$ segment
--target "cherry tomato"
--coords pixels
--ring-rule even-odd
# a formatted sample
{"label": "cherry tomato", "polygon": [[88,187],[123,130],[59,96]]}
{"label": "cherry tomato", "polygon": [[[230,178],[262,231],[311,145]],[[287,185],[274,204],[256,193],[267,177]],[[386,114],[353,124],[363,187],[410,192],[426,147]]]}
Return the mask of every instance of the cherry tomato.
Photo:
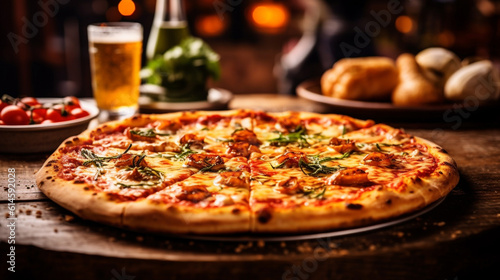
{"label": "cherry tomato", "polygon": [[61,115],[61,109],[49,108],[46,113],[46,118],[47,120],[51,120],[53,122],[60,122],[66,120],[66,118],[65,117]]}
{"label": "cherry tomato", "polygon": [[72,112],[70,114],[76,118],[76,119],[85,117],[89,115],[90,114],[86,111],[80,108],[76,108],[70,111]]}
{"label": "cherry tomato", "polygon": [[41,106],[41,105],[36,98],[32,97],[25,97],[20,100],[20,101],[16,103],[16,105],[26,111],[31,107],[37,106]]}
{"label": "cherry tomato", "polygon": [[0,125],[5,125],[5,124],[1,119],[0,121]]}
{"label": "cherry tomato", "polygon": [[20,101],[25,104],[31,106],[39,105],[40,104],[36,98],[32,97],[25,97],[20,100]]}
{"label": "cherry tomato", "polygon": [[70,106],[65,105],[61,104],[57,104],[51,107],[54,109],[60,111],[62,116],[65,117],[69,116],[70,115],[70,111],[74,108],[70,108]]}
{"label": "cherry tomato", "polygon": [[33,109],[33,112],[40,116],[41,117],[45,119],[46,117],[47,109],[45,108],[40,108],[38,109]]}
{"label": "cherry tomato", "polygon": [[75,108],[79,108],[80,107],[80,103],[78,99],[76,97],[72,96],[68,96],[64,98],[63,101],[64,104],[70,106],[75,106]]}
{"label": "cherry tomato", "polygon": [[54,123],[52,120],[46,119],[42,121],[41,124],[47,124]]}
{"label": "cherry tomato", "polygon": [[28,117],[32,118],[33,123],[34,123],[38,124],[43,122],[45,120],[47,112],[47,109],[41,108],[39,109],[34,109],[31,111],[26,111]]}
{"label": "cherry tomato", "polygon": [[9,105],[3,109],[0,115],[5,124],[10,125],[25,125],[29,124],[30,119],[26,113],[23,109],[15,105]]}
{"label": "cherry tomato", "polygon": [[0,114],[2,110],[9,105],[7,102],[0,101]]}

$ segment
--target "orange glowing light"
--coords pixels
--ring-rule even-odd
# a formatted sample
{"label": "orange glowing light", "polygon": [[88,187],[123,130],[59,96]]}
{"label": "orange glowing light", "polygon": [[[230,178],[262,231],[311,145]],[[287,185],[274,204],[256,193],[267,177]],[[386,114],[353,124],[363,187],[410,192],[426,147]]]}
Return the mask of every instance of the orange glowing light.
{"label": "orange glowing light", "polygon": [[204,36],[209,37],[217,36],[223,33],[226,28],[226,25],[224,21],[220,19],[217,15],[209,15],[201,17],[195,21],[195,27],[196,29],[199,34]]}
{"label": "orange glowing light", "polygon": [[412,31],[413,29],[413,25],[414,25],[413,21],[410,17],[406,16],[403,15],[398,17],[395,22],[395,26],[398,31],[402,33],[408,33]]}
{"label": "orange glowing light", "polygon": [[253,7],[250,12],[252,21],[256,27],[263,28],[276,29],[283,28],[288,23],[289,17],[289,13],[285,6],[281,4],[271,3],[262,3],[264,4],[259,4]]}
{"label": "orange glowing light", "polygon": [[133,14],[135,10],[136,9],[135,4],[132,0],[121,0],[118,5],[118,9],[121,15],[125,16],[129,16]]}
{"label": "orange glowing light", "polygon": [[455,35],[450,31],[446,30],[444,31],[438,35],[438,41],[441,46],[446,47],[451,47],[455,42]]}

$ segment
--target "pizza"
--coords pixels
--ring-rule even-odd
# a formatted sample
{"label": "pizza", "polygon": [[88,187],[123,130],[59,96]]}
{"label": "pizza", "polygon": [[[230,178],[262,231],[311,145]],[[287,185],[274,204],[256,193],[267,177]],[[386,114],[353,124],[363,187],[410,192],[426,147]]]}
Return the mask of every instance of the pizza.
{"label": "pizza", "polygon": [[456,163],[440,146],[387,125],[336,114],[320,114],[305,112],[284,112],[274,113],[246,110],[215,111],[198,111],[151,115],[138,115],[128,119],[105,123],[68,139],[50,156],[36,175],[37,185],[44,194],[58,204],[83,218],[133,230],[177,234],[284,233],[320,232],[368,225],[404,216],[423,208],[447,195],[458,183],[459,177]]}

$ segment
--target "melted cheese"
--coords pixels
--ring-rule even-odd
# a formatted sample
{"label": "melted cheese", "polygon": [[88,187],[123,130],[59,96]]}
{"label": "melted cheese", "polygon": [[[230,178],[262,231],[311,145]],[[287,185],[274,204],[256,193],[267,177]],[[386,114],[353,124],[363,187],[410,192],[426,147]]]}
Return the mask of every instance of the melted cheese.
{"label": "melted cheese", "polygon": [[[132,143],[129,153],[139,156],[144,155],[147,167],[162,175],[155,180],[138,181],[139,175],[133,173],[134,166],[118,166],[111,160],[105,160],[103,168],[99,169],[95,164],[80,165],[75,172],[89,178],[97,176],[96,187],[110,193],[146,197],[156,201],[185,203],[199,207],[222,207],[239,204],[252,206],[261,203],[291,207],[321,202],[354,200],[370,188],[366,186],[341,186],[328,184],[327,179],[338,170],[351,168],[363,170],[367,175],[370,182],[385,189],[404,191],[400,189],[395,190],[391,184],[402,176],[415,176],[431,172],[436,165],[435,159],[427,152],[426,147],[415,144],[410,136],[399,130],[383,125],[373,125],[369,122],[362,122],[340,117],[327,117],[297,120],[290,114],[276,114],[255,119],[250,116],[229,118],[224,116],[218,121],[203,119],[193,120],[174,131],[155,130],[156,136],[133,141],[124,134],[117,133],[93,141],[93,146],[101,146],[95,152],[98,157],[113,157],[122,153]],[[225,161],[223,171],[236,172],[235,178],[225,178],[222,173],[187,167],[181,154],[184,150],[179,141],[187,133],[194,134],[203,140],[203,146],[189,152],[221,155]],[[259,147],[260,153],[254,152],[249,159],[226,154],[227,147],[225,143],[232,140],[232,134],[239,129],[247,129],[253,131],[262,143]],[[330,171],[309,176],[303,166],[279,167],[278,158],[288,152],[303,153],[307,159],[317,158],[320,164]],[[363,159],[372,152],[376,152],[393,155],[391,165],[385,167],[367,164]],[[288,136],[291,127],[297,124],[301,125],[306,132],[298,143],[276,143],[270,140]],[[355,142],[356,150],[347,155],[337,152],[329,143],[333,137]],[[131,129],[143,130],[151,129],[150,125]]]}

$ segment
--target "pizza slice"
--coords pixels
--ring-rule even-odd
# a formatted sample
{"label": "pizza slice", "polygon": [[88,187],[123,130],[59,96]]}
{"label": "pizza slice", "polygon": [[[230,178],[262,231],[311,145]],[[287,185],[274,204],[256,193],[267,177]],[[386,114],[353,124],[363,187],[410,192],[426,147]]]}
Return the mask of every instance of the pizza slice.
{"label": "pizza slice", "polygon": [[126,205],[140,200],[170,185],[188,178],[198,170],[194,168],[186,168],[183,161],[176,158],[179,154],[174,152],[161,154],[148,151],[131,150],[132,143],[125,149],[94,145],[92,140],[80,136],[68,140],[54,153],[37,174],[40,189],[51,197],[54,201],[84,218],[120,225],[122,221],[123,210]]}
{"label": "pizza slice", "polygon": [[250,181],[249,168],[245,158],[241,157],[226,158],[213,154],[192,154],[186,158],[184,165],[198,171],[187,179],[169,186],[164,189],[149,196],[145,199],[129,205],[125,208],[123,224],[126,228],[139,229],[146,229],[152,231],[174,233],[203,233],[208,234],[246,232],[250,231],[250,211],[248,206]]}
{"label": "pizza slice", "polygon": [[[253,154],[250,163],[252,174],[250,204],[252,211],[252,230],[258,232],[294,232],[299,231],[303,232],[323,230],[348,226],[345,221],[354,207],[354,201],[367,191],[373,189],[375,184],[366,180],[347,180],[341,185],[329,183],[328,179],[334,174],[341,174],[345,170],[349,170],[355,159],[349,159],[350,153],[340,154],[334,151],[330,154],[308,151],[307,153],[299,150],[291,150],[283,153],[267,154]],[[346,179],[342,174],[341,178]]]}

